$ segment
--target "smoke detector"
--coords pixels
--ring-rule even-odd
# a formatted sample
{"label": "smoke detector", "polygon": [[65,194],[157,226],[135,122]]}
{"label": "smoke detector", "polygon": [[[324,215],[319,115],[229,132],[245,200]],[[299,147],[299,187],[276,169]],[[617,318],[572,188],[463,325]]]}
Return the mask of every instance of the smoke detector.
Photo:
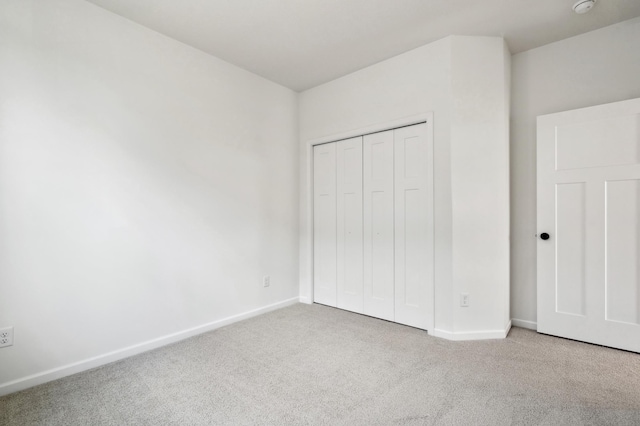
{"label": "smoke detector", "polygon": [[594,6],[597,0],[578,0],[573,6],[573,10],[578,14],[583,14],[589,12]]}

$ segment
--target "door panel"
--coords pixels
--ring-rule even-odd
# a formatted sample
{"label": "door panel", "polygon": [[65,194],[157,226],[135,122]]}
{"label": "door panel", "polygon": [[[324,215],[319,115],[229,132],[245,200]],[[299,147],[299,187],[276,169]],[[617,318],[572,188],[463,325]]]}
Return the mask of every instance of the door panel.
{"label": "door panel", "polygon": [[387,131],[364,136],[363,149],[364,253],[364,299],[363,312],[368,315],[394,321],[394,225],[393,166],[394,144],[393,131]]}
{"label": "door panel", "polygon": [[589,121],[575,123],[559,124],[556,129],[556,170],[562,170],[630,164],[635,164],[639,162],[640,149],[637,132],[640,127],[640,114],[631,114],[621,116],[597,118]]}
{"label": "door panel", "polygon": [[337,142],[337,307],[359,313],[363,313],[363,215],[362,192],[362,136]]}
{"label": "door panel", "polygon": [[538,239],[538,331],[559,336],[640,352],[640,163],[640,99],[538,117],[538,231],[552,234],[548,241]]}
{"label": "door panel", "polygon": [[585,239],[586,230],[585,215],[585,182],[565,183],[556,185],[556,228],[555,233],[557,264],[556,281],[556,311],[576,315],[584,315],[585,303],[586,254]]}
{"label": "door panel", "polygon": [[336,307],[337,291],[337,224],[336,191],[336,143],[314,146],[314,234],[314,302]]}
{"label": "door panel", "polygon": [[433,245],[433,222],[432,145],[428,137],[426,123],[394,130],[395,168],[394,166],[395,209],[395,321],[401,323],[425,329],[433,329],[433,294],[434,290]]}
{"label": "door panel", "polygon": [[606,250],[605,254],[606,264],[606,319],[610,321],[618,321],[636,325],[640,323],[640,290],[638,285],[640,278],[640,180],[636,179],[606,182]]}

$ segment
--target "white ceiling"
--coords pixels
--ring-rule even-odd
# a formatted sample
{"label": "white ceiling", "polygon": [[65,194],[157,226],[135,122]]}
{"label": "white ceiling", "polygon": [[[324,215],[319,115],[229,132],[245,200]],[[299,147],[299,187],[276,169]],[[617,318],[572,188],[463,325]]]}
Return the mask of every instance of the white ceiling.
{"label": "white ceiling", "polygon": [[513,54],[628,19],[640,16],[640,0],[599,0],[592,11],[584,15],[576,15],[571,8],[575,0],[179,0],[87,0],[122,16],[283,85],[299,91],[318,85],[380,61],[452,34],[504,36]]}

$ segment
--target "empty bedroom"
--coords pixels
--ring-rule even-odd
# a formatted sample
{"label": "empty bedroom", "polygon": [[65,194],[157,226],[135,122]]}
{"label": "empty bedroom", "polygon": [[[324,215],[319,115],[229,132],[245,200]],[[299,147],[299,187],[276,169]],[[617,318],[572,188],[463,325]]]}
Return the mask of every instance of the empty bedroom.
{"label": "empty bedroom", "polygon": [[640,0],[244,0],[0,0],[0,425],[640,425]]}

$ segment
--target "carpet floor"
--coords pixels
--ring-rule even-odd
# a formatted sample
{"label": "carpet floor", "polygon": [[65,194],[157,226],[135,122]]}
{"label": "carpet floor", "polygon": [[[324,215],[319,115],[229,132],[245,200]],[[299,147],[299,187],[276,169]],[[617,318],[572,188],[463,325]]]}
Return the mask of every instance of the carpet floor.
{"label": "carpet floor", "polygon": [[319,305],[298,304],[191,338],[181,342],[0,398],[0,425],[9,425],[303,425],[307,424],[358,425],[640,425],[640,355],[539,334],[514,327],[506,340],[453,342],[429,336],[424,331]]}

